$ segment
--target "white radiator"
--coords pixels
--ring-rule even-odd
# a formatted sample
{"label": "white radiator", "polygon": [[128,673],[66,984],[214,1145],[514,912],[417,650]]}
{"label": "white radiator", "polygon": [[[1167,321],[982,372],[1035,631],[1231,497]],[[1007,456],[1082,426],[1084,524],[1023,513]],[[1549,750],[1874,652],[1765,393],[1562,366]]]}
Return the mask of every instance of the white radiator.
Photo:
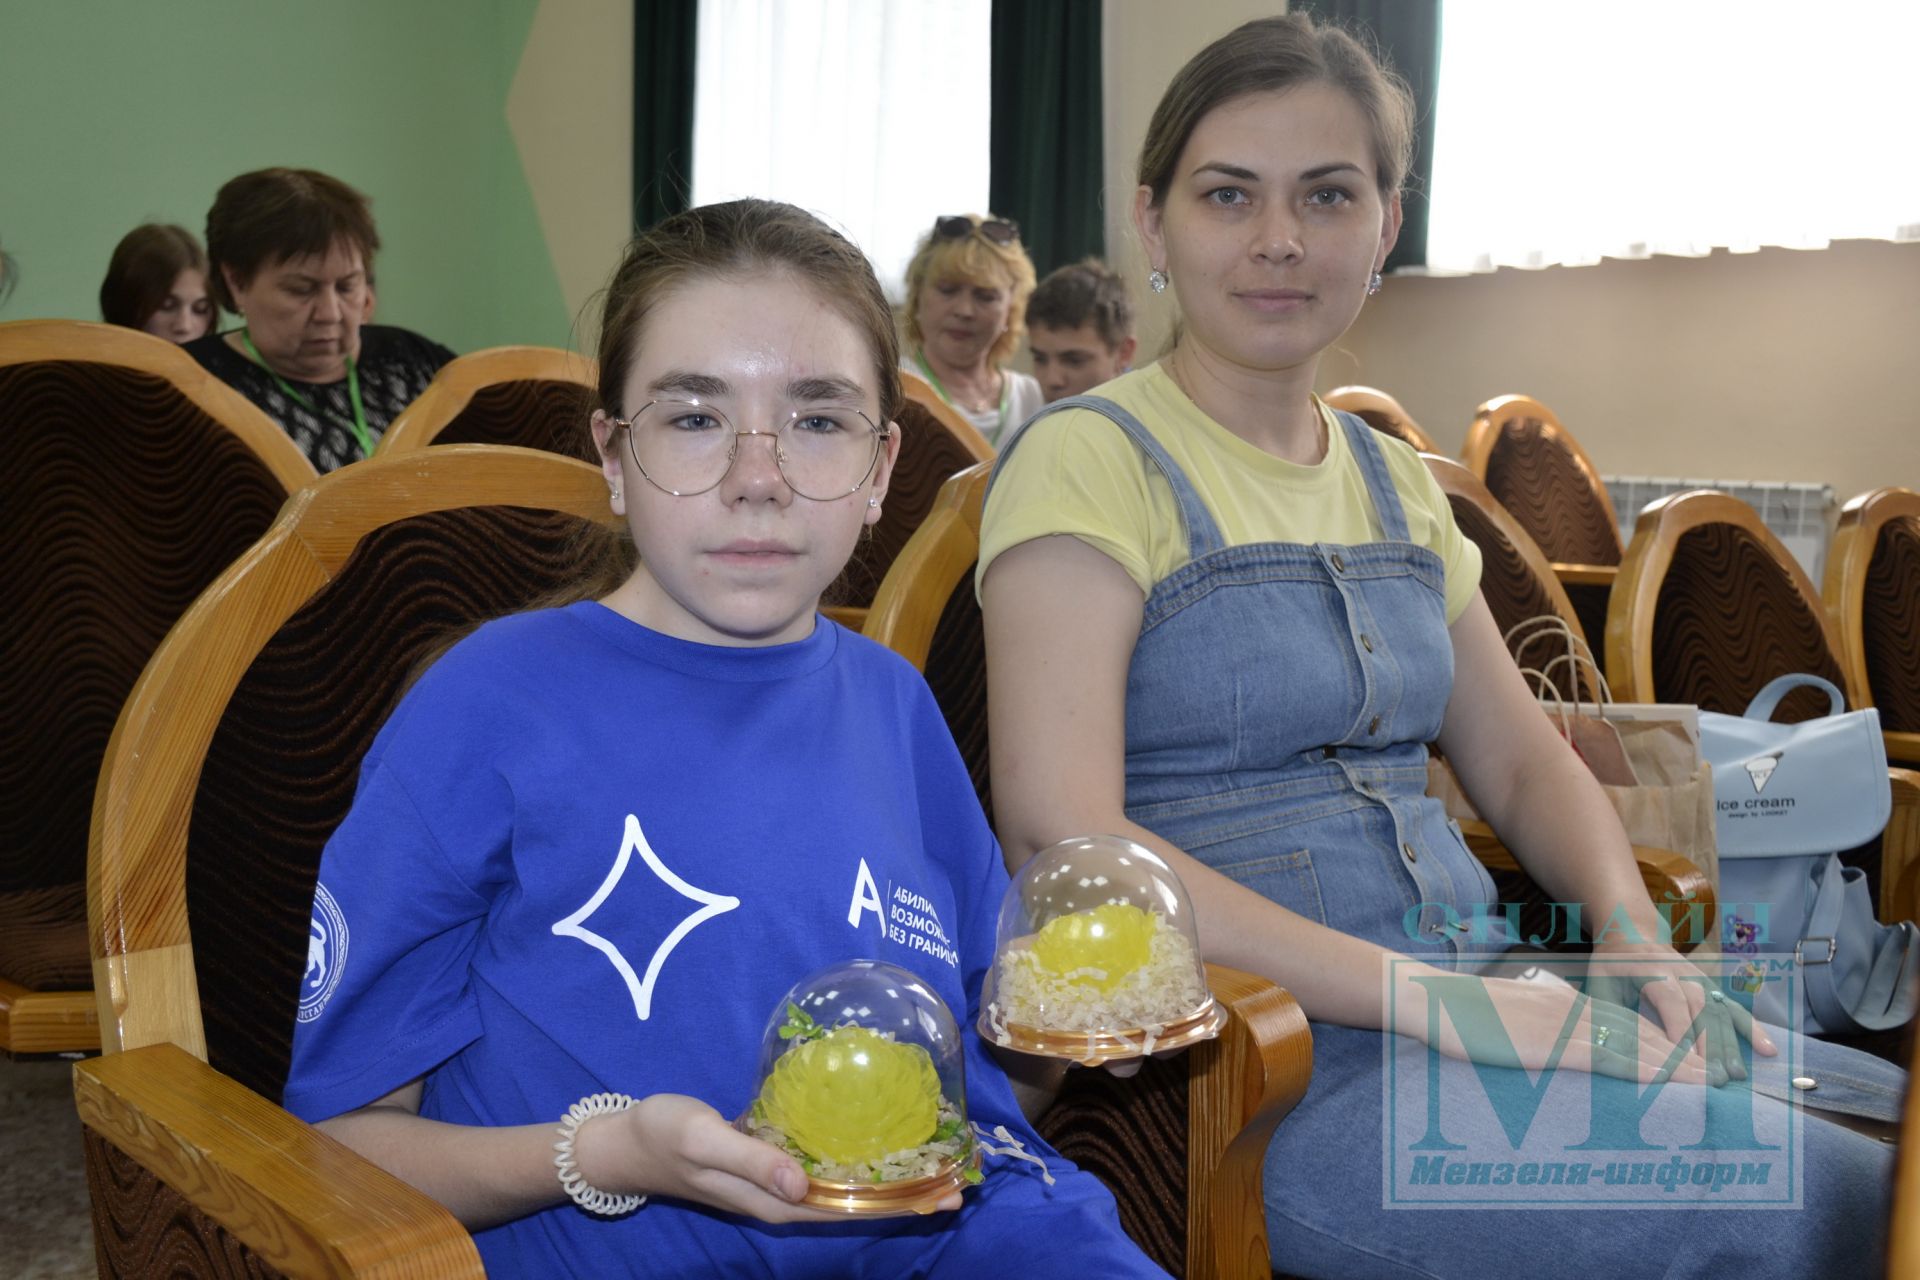
{"label": "white radiator", "polygon": [[1621,523],[1622,543],[1630,542],[1638,513],[1645,505],[1670,494],[1693,489],[1719,489],[1755,508],[1764,522],[1801,564],[1818,590],[1821,583],[1829,535],[1829,517],[1837,502],[1834,488],[1824,484],[1656,477],[1628,477],[1602,476]]}

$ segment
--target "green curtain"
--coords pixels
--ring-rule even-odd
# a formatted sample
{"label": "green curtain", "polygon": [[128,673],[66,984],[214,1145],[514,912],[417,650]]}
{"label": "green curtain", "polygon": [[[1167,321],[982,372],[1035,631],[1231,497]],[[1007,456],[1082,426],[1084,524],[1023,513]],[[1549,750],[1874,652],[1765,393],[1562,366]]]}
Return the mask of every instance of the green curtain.
{"label": "green curtain", "polygon": [[1019,223],[1022,241],[1040,274],[1085,256],[1105,252],[1103,209],[1102,0],[993,0],[991,26],[990,211]]}
{"label": "green curtain", "polygon": [[689,207],[693,154],[694,88],[698,0],[634,0],[633,203],[634,228],[640,230]]}
{"label": "green curtain", "polygon": [[1441,49],[1441,0],[1292,0],[1291,7],[1340,25],[1371,41],[1387,62],[1410,83],[1416,108],[1415,154],[1403,201],[1404,221],[1398,243],[1386,263],[1386,270],[1426,265],[1430,183],[1434,150],[1435,116]]}

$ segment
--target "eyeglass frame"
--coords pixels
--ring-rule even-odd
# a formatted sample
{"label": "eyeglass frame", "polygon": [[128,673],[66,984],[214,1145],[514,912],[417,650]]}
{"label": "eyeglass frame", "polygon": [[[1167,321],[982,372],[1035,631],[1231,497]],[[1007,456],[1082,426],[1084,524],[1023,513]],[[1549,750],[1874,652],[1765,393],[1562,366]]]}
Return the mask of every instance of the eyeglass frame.
{"label": "eyeglass frame", "polygon": [[[726,465],[712,483],[700,489],[684,491],[669,489],[649,474],[634,446],[634,421],[650,409],[661,404],[686,405],[712,412],[730,427],[734,424],[722,409],[695,399],[657,398],[649,401],[628,418],[605,417],[610,426],[625,429],[629,444],[629,454],[643,478],[657,490],[675,497],[698,496],[719,487],[726,479],[739,457],[739,438],[759,436],[772,440],[775,465],[784,483],[797,497],[816,502],[834,502],[857,492],[871,479],[887,440],[892,435],[891,424],[880,426],[862,410],[851,408],[868,426],[873,436],[873,451],[860,477],[847,489],[830,497],[820,498],[804,493],[795,486],[785,470],[779,430],[734,430],[729,445]],[[793,410],[782,425],[789,424],[804,415],[802,410]]]}
{"label": "eyeglass frame", "polygon": [[[977,223],[968,215],[944,215],[936,217],[933,226],[933,240],[957,240],[976,234],[989,243],[1001,247],[1019,244],[1019,225],[1011,219],[996,217],[986,218]],[[1006,232],[1003,239],[998,233],[1002,228]]]}

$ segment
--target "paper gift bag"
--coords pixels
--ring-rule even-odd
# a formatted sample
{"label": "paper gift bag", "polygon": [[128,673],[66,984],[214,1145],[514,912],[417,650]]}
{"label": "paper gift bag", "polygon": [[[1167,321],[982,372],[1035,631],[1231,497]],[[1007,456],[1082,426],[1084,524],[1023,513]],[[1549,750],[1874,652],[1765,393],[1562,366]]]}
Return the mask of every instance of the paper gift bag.
{"label": "paper gift bag", "polygon": [[[1679,853],[1699,867],[1717,893],[1719,881],[1711,769],[1701,760],[1685,724],[1678,721],[1630,720],[1616,723],[1623,750],[1639,782],[1630,786],[1600,785],[1632,843]],[[1441,800],[1449,816],[1459,822],[1481,820],[1448,764],[1438,756],[1429,759],[1428,794]],[[1718,952],[1717,932],[1713,928],[1693,954],[1704,956]]]}

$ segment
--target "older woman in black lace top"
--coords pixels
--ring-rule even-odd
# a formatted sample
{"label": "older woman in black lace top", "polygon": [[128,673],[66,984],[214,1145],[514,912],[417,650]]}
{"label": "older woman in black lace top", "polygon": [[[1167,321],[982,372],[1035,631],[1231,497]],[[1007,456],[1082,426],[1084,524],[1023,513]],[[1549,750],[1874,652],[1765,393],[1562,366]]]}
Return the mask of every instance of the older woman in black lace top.
{"label": "older woman in black lace top", "polygon": [[335,178],[315,171],[275,168],[242,175],[223,185],[208,216],[206,237],[213,294],[222,307],[241,316],[242,327],[187,344],[185,351],[276,419],[322,473],[369,455],[384,429],[454,355],[441,345],[405,329],[364,324],[373,257],[380,244],[366,196]]}

